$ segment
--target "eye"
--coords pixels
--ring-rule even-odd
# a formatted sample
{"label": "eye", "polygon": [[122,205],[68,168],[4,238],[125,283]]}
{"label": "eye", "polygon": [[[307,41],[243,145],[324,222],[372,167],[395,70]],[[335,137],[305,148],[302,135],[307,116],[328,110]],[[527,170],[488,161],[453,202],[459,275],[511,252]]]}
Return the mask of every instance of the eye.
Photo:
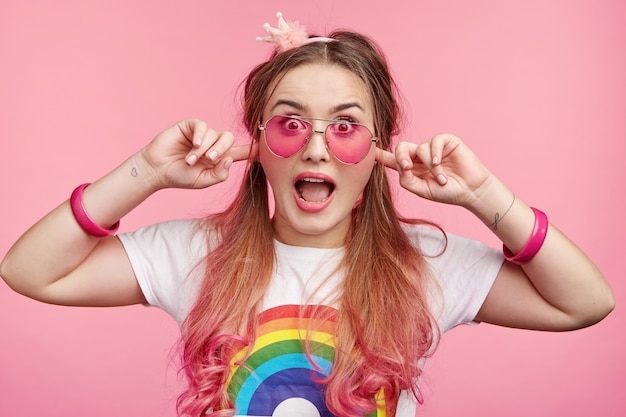
{"label": "eye", "polygon": [[333,128],[334,132],[339,133],[343,135],[348,135],[352,133],[355,129],[355,125],[353,123],[346,120],[339,120],[334,123]]}
{"label": "eye", "polygon": [[285,123],[286,127],[290,130],[294,130],[301,129],[302,127],[302,123],[294,120],[291,120]]}
{"label": "eye", "polygon": [[305,131],[309,128],[307,128],[306,122],[305,122],[296,118],[290,117],[282,117],[279,122],[281,127],[286,131],[296,132],[301,131]]}
{"label": "eye", "polygon": [[342,123],[338,123],[337,126],[338,131],[342,132],[346,133],[345,132],[349,131],[351,127],[348,123],[344,122],[340,122]]}

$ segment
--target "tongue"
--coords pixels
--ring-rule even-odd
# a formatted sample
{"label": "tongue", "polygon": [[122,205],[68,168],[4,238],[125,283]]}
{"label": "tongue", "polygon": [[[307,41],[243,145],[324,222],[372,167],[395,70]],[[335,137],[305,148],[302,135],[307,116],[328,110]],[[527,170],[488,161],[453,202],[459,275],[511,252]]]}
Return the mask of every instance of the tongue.
{"label": "tongue", "polygon": [[301,181],[298,185],[298,190],[300,195],[305,201],[310,202],[320,202],[329,196],[331,189],[330,183],[322,182],[313,182]]}

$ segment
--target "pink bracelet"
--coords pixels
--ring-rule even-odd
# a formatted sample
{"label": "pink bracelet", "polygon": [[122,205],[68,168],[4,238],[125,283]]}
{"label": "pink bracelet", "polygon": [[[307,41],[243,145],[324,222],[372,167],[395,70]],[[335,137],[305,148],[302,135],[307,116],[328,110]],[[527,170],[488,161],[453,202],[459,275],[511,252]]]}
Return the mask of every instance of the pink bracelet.
{"label": "pink bracelet", "polygon": [[100,226],[93,221],[86,212],[83,203],[83,190],[91,183],[86,183],[77,187],[72,193],[70,199],[70,204],[72,212],[77,222],[84,231],[89,234],[96,237],[105,237],[113,234],[118,230],[120,223],[118,220],[110,229],[106,229]]}
{"label": "pink bracelet", "polygon": [[546,214],[535,208],[531,208],[535,215],[535,223],[529,239],[524,248],[515,256],[504,244],[503,247],[503,251],[505,259],[518,265],[522,265],[527,263],[533,259],[544,243],[547,234],[549,222]]}

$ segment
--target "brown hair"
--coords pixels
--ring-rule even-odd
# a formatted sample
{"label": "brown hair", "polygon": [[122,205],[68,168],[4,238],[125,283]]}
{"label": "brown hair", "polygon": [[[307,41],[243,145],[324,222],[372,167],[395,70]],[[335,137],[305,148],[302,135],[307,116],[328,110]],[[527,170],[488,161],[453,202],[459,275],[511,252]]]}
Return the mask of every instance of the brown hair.
{"label": "brown hair", "polygon": [[[351,227],[345,243],[345,256],[341,264],[346,275],[337,297],[337,329],[334,364],[330,376],[324,380],[327,406],[334,413],[340,415],[359,415],[376,410],[375,395],[383,392],[386,411],[394,413],[401,390],[409,390],[419,397],[415,383],[420,374],[419,360],[427,355],[433,346],[436,326],[426,303],[427,268],[423,257],[411,243],[400,224],[403,220],[395,212],[385,167],[376,163],[359,204],[353,210]],[[179,410],[195,416],[212,409],[215,414],[232,414],[232,403],[223,385],[228,375],[229,355],[234,344],[254,340],[257,314],[264,294],[269,284],[274,262],[274,248],[265,175],[259,162],[251,161],[238,196],[228,209],[205,220],[210,245],[210,258],[200,296],[183,327],[183,368],[191,384],[179,399]],[[378,146],[388,149],[398,127],[399,111],[395,85],[383,55],[374,42],[358,33],[339,31],[330,35],[335,41],[315,42],[277,54],[254,69],[245,82],[243,100],[244,123],[251,137],[258,141],[258,125],[273,85],[288,71],[301,65],[317,63],[335,65],[348,69],[363,80],[372,97],[375,133],[379,139]]]}

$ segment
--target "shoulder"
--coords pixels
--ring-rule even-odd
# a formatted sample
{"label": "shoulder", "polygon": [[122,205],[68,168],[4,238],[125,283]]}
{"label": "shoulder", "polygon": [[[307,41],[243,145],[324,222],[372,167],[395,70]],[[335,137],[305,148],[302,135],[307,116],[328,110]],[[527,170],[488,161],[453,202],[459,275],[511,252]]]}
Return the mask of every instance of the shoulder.
{"label": "shoulder", "polygon": [[[118,236],[125,247],[132,247],[141,246],[145,248],[150,248],[151,251],[157,251],[162,250],[178,252],[183,248],[201,250],[202,247],[206,248],[206,230],[201,219],[181,219],[179,220],[172,220],[141,227],[135,231],[123,233]],[[206,252],[205,248],[202,252]]]}
{"label": "shoulder", "polygon": [[502,261],[502,256],[500,251],[490,247],[478,240],[452,233],[446,232],[438,227],[421,224],[416,225],[404,224],[403,228],[412,243],[429,262],[437,264],[443,262],[448,263],[453,262],[459,264],[473,263],[486,256],[491,259],[499,263]]}
{"label": "shoulder", "polygon": [[190,219],[188,220],[175,220],[158,223],[140,228],[135,231],[118,235],[126,251],[134,271],[137,280],[148,303],[163,309],[175,318],[181,325],[196,297],[203,275],[203,268],[198,268],[205,259],[207,254],[207,230],[202,219]]}
{"label": "shoulder", "polygon": [[460,324],[471,322],[474,318],[493,284],[503,261],[503,257],[500,250],[487,246],[483,242],[451,233],[446,233],[439,229],[425,225],[408,225],[404,227],[411,241],[424,257],[430,269],[430,275],[436,284],[431,289],[430,299],[431,309],[437,319],[440,329],[444,332]]}

